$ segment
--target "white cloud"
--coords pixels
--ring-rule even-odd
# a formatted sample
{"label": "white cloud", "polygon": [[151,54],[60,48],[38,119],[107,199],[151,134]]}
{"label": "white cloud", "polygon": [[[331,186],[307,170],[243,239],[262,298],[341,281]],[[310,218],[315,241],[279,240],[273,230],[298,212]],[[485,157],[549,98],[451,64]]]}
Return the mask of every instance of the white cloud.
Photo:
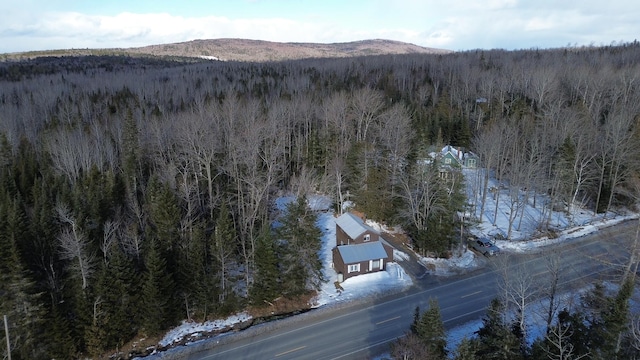
{"label": "white cloud", "polygon": [[[533,2],[514,0],[487,0],[483,1],[451,0],[446,4],[433,0],[385,0],[371,1],[357,0],[349,4],[352,8],[364,6],[360,17],[338,12],[339,1],[326,8],[327,12],[312,15],[289,14],[284,7],[262,18],[254,16],[245,18],[206,11],[196,16],[186,16],[165,12],[148,13],[116,12],[111,15],[92,15],[74,11],[51,11],[44,7],[38,7],[39,0],[30,0],[30,11],[6,3],[0,6],[0,52],[61,48],[108,47],[130,47],[207,38],[243,38],[290,42],[340,42],[376,38],[383,38],[414,43],[418,45],[451,49],[557,47],[570,43],[585,44],[608,44],[614,41],[633,41],[640,32],[640,8],[630,1],[610,0],[605,3],[587,0],[581,2],[544,0]],[[255,3],[242,3],[244,7]]]}

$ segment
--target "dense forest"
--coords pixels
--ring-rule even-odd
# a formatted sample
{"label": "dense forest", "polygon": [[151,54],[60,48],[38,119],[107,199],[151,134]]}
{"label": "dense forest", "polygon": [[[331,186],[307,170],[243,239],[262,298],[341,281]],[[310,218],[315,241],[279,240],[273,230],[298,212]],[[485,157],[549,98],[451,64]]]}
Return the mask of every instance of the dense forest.
{"label": "dense forest", "polygon": [[[483,50],[437,55],[393,55],[338,59],[313,59],[267,63],[202,62],[190,63],[123,57],[67,57],[0,63],[0,313],[8,315],[13,359],[75,358],[116,352],[137,335],[156,336],[183,319],[203,320],[270,303],[273,299],[309,297],[322,281],[318,256],[320,231],[313,226],[316,215],[306,207],[305,196],[318,193],[331,196],[338,212],[348,200],[371,219],[404,226],[418,251],[444,257],[459,244],[459,214],[470,204],[483,204],[492,191],[487,182],[491,174],[512,190],[513,225],[518,220],[520,204],[544,193],[538,205],[545,211],[538,221],[540,232],[548,232],[551,209],[579,206],[597,213],[635,205],[638,196],[640,159],[640,43],[613,46],[521,51]],[[446,143],[477,153],[483,168],[474,195],[464,198],[460,177],[442,179],[437,168],[418,161]],[[273,201],[284,194],[296,194],[300,200],[291,204],[285,214],[278,214]],[[281,216],[279,228],[271,227],[276,216]]]}

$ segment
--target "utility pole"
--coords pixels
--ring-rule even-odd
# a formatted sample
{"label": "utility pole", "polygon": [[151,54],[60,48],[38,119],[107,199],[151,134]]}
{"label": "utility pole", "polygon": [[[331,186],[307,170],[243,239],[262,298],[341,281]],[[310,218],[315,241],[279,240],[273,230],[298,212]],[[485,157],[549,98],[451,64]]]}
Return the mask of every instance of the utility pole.
{"label": "utility pole", "polygon": [[7,348],[8,360],[11,360],[10,340],[9,336],[8,323],[7,319],[7,315],[4,315],[4,323],[6,338]]}

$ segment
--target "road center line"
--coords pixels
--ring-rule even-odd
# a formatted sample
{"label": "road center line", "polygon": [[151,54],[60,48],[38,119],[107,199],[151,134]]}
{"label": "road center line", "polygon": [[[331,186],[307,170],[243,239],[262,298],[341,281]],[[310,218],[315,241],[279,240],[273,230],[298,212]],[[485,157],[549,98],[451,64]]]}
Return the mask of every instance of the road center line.
{"label": "road center line", "polygon": [[395,320],[400,318],[402,316],[396,316],[396,317],[384,320],[376,323],[376,325],[378,325],[391,321]]}
{"label": "road center line", "polygon": [[298,351],[306,347],[307,346],[300,346],[300,347],[283,352],[275,355],[275,357],[279,357],[293,352]]}
{"label": "road center line", "polygon": [[476,292],[461,296],[461,298],[464,298],[479,294],[479,293],[483,292],[480,290],[478,291],[476,291]]}

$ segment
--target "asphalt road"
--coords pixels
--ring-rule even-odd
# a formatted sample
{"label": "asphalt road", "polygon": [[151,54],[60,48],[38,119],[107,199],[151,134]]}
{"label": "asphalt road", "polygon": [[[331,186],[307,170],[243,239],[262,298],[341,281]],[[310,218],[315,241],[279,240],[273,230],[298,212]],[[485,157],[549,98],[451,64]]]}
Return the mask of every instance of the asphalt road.
{"label": "asphalt road", "polygon": [[428,276],[415,280],[415,286],[406,292],[354,303],[340,308],[320,309],[282,321],[255,326],[247,330],[201,343],[199,348],[209,348],[185,357],[191,359],[367,359],[388,350],[388,345],[408,330],[416,305],[426,310],[430,298],[436,298],[440,306],[442,318],[448,328],[481,318],[492,298],[496,297],[503,274],[513,274],[524,269],[539,291],[549,284],[549,259],[554,257],[560,260],[561,271],[560,284],[563,291],[582,288],[599,279],[615,279],[620,273],[628,257],[627,244],[635,235],[637,222],[629,221],[567,243],[544,249],[535,254],[519,255],[503,255],[486,260],[486,266],[467,274],[445,279],[436,279]]}

